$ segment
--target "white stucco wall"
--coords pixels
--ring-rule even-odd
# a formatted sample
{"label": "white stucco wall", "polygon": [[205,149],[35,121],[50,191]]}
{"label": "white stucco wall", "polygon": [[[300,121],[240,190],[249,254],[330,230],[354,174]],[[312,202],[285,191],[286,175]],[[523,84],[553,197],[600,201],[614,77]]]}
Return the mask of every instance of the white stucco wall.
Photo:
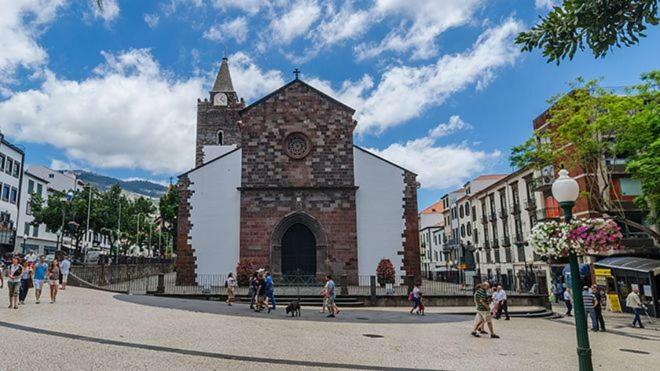
{"label": "white stucco wall", "polygon": [[233,150],[238,146],[235,145],[203,145],[204,160],[204,164],[215,159]]}
{"label": "white stucco wall", "polygon": [[405,184],[403,170],[376,157],[358,148],[354,148],[354,163],[355,185],[359,187],[356,193],[356,202],[358,245],[358,275],[374,275],[378,262],[383,258],[390,259],[396,269],[397,277],[406,273],[401,270],[403,256],[396,253],[403,250],[401,237],[405,227],[403,216],[404,210],[403,200]]}
{"label": "white stucco wall", "polygon": [[192,224],[190,235],[190,242],[195,252],[197,268],[196,274],[225,274],[235,271],[239,257],[240,215],[240,193],[237,189],[241,183],[241,150],[238,150],[195,170],[188,174],[191,183],[190,188],[193,192],[189,202],[192,207],[190,219]]}

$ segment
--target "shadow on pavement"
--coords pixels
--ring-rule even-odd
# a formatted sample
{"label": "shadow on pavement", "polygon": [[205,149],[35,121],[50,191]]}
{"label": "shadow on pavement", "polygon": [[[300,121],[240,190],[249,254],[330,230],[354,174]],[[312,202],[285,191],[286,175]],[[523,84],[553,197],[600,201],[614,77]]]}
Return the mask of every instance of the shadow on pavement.
{"label": "shadow on pavement", "polygon": [[317,321],[328,322],[332,321],[354,323],[412,324],[419,323],[447,323],[469,321],[474,319],[474,315],[460,315],[429,313],[423,316],[411,315],[406,311],[367,310],[352,308],[341,311],[336,318],[327,318],[325,314],[319,313],[319,308],[303,308],[301,316],[293,318],[285,314],[285,307],[279,307],[270,313],[264,312],[256,313],[245,304],[236,304],[229,306],[222,302],[191,299],[171,298],[142,295],[128,295],[118,294],[113,297],[121,301],[142,305],[156,307],[232,316],[259,318],[267,318],[296,321]]}

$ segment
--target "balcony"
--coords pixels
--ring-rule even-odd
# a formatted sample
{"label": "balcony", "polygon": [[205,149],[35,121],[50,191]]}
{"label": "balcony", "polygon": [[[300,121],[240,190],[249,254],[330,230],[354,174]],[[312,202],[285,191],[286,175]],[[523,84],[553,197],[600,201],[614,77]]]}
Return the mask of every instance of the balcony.
{"label": "balcony", "polygon": [[515,238],[515,242],[518,243],[523,243],[525,242],[522,234],[520,233],[521,234],[516,234]]}
{"label": "balcony", "polygon": [[497,220],[497,216],[495,212],[494,211],[490,213],[489,217],[489,221],[494,222]]}
{"label": "balcony", "polygon": [[531,210],[535,210],[537,207],[535,199],[531,198],[531,199],[526,200],[525,205],[526,210],[530,211]]}
{"label": "balcony", "polygon": [[510,238],[509,236],[504,236],[502,240],[502,245],[503,247],[507,247],[510,246],[511,243]]}
{"label": "balcony", "polygon": [[512,214],[520,214],[520,205],[516,203],[512,207]]}
{"label": "balcony", "polygon": [[502,208],[502,210],[501,208],[498,214],[501,219],[506,219],[508,215],[508,212],[506,208]]}
{"label": "balcony", "polygon": [[561,213],[559,208],[557,207],[553,207],[551,208],[545,208],[536,210],[536,221],[538,222],[550,220],[558,219],[561,217]]}

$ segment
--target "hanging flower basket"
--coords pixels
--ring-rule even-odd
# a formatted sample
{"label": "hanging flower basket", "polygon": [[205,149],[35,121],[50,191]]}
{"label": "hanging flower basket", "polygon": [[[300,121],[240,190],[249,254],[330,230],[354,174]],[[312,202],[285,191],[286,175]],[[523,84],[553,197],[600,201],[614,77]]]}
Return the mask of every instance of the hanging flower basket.
{"label": "hanging flower basket", "polygon": [[532,228],[529,243],[537,254],[551,258],[564,257],[573,252],[577,255],[596,254],[620,249],[622,236],[620,229],[616,223],[610,219],[594,218],[596,219],[576,219],[568,223],[560,223],[553,221],[538,223]]}

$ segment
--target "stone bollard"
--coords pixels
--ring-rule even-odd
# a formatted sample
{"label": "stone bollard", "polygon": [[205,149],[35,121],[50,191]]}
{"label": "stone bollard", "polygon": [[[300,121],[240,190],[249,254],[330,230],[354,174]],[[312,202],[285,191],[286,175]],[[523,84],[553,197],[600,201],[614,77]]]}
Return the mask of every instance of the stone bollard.
{"label": "stone bollard", "polygon": [[340,295],[344,295],[344,296],[348,295],[348,282],[347,275],[341,275],[340,278]]}
{"label": "stone bollard", "polygon": [[376,295],[376,276],[372,275],[371,277],[370,275],[370,297],[371,305],[375,305],[376,303],[377,298]]}
{"label": "stone bollard", "polygon": [[164,294],[165,292],[165,284],[164,279],[165,275],[161,273],[161,274],[158,275],[158,281],[157,288],[156,292],[159,294]]}

